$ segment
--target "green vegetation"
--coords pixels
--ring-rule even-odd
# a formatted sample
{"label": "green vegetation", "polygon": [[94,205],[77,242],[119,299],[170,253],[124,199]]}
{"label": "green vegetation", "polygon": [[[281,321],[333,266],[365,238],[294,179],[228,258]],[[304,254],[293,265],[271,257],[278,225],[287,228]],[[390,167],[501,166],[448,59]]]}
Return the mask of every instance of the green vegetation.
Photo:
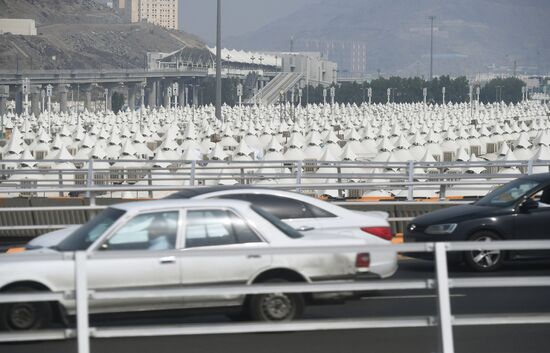
{"label": "green vegetation", "polygon": [[112,109],[114,113],[118,113],[123,107],[125,103],[125,98],[124,94],[116,92],[114,92],[112,96]]}
{"label": "green vegetation", "polygon": [[[465,76],[454,78],[447,76],[442,76],[429,81],[424,80],[418,77],[409,78],[395,77],[379,78],[365,83],[351,82],[344,82],[336,85],[336,91],[335,102],[339,103],[359,105],[363,102],[368,102],[368,89],[372,88],[372,104],[385,103],[389,100],[387,93],[390,88],[390,101],[397,103],[411,103],[423,101],[423,89],[427,88],[427,104],[441,104],[443,100],[441,88],[445,87],[445,102],[460,103],[469,101],[469,89],[470,83]],[[522,100],[522,87],[526,86],[519,78],[496,78],[481,87],[480,100],[484,103],[490,103],[500,101],[507,103],[516,103]],[[239,80],[234,78],[222,80],[222,103],[232,106],[238,104],[236,89]],[[215,78],[207,78],[202,83],[198,101],[202,104],[215,104]],[[303,89],[302,103],[323,103],[323,86],[310,86]],[[330,91],[328,87],[326,101],[331,102]],[[473,87],[474,95],[477,87]],[[294,98],[298,101],[297,93]]]}

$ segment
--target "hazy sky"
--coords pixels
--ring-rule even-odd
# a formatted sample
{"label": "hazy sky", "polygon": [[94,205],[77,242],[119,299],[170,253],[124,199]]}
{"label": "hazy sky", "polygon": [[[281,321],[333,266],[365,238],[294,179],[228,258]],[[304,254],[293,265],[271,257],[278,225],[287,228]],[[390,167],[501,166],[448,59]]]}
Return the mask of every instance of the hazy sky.
{"label": "hazy sky", "polygon": [[[288,15],[305,4],[313,2],[313,0],[222,0],[223,21],[222,28],[223,32],[222,37],[227,37],[244,33],[259,28],[275,19]],[[186,31],[197,35],[211,43],[215,42],[215,38],[216,30],[215,26],[216,12],[216,0],[180,0],[180,28]]]}

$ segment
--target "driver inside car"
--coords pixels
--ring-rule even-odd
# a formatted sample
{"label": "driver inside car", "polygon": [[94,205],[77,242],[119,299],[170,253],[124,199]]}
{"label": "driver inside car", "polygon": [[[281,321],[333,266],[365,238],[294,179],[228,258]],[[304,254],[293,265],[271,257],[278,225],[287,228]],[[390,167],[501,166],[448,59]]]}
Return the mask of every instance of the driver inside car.
{"label": "driver inside car", "polygon": [[175,230],[170,225],[168,221],[164,217],[160,216],[159,217],[155,217],[147,229],[148,230],[149,244],[148,250],[168,250],[174,248]]}
{"label": "driver inside car", "polygon": [[541,196],[538,202],[539,207],[550,207],[550,188],[548,188],[543,191]]}

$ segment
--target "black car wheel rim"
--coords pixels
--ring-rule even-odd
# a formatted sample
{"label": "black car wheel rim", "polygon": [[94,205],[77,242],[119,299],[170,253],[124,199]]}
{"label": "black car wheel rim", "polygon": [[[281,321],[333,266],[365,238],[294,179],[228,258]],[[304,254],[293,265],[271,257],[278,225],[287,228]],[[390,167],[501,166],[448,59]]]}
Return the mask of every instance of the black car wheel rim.
{"label": "black car wheel rim", "polygon": [[[483,268],[489,268],[493,266],[498,263],[501,257],[501,252],[498,250],[476,250],[471,252],[471,258],[474,263],[479,266]],[[477,239],[477,241],[488,242],[494,240],[489,236],[484,236]]]}
{"label": "black car wheel rim", "polygon": [[293,305],[291,300],[288,295],[281,293],[274,294],[269,294],[265,296],[262,301],[262,309],[266,317],[270,320],[283,320],[290,316],[293,309]]}
{"label": "black car wheel rim", "polygon": [[17,304],[12,307],[9,314],[10,323],[14,329],[23,330],[29,329],[33,327],[36,322],[37,318],[37,310],[35,306],[31,304],[27,303]]}

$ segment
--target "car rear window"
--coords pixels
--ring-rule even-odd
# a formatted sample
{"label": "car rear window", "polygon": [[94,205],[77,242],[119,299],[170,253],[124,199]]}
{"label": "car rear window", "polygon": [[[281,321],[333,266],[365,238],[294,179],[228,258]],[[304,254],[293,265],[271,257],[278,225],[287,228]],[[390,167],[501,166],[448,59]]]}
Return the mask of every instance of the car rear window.
{"label": "car rear window", "polygon": [[283,233],[290,238],[294,239],[298,239],[303,237],[303,235],[290,226],[283,222],[273,215],[259,207],[252,205],[251,207],[254,211],[265,219],[272,224]]}

